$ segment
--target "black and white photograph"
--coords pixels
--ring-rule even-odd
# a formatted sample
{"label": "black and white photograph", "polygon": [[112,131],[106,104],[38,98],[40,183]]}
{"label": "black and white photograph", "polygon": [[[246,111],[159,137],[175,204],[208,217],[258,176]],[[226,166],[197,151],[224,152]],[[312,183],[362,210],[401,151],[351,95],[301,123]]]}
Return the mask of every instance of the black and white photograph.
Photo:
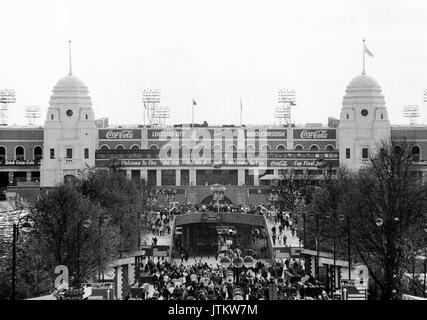
{"label": "black and white photograph", "polygon": [[305,0],[299,1],[151,0],[131,1],[66,0],[3,1],[0,9],[0,301],[47,300],[141,300],[141,305],[155,304],[159,315],[194,318],[203,317],[261,316],[265,309],[262,300],[276,300],[274,308],[285,308],[299,300],[330,300],[328,308],[339,301],[427,300],[427,35],[427,2],[412,0]]}

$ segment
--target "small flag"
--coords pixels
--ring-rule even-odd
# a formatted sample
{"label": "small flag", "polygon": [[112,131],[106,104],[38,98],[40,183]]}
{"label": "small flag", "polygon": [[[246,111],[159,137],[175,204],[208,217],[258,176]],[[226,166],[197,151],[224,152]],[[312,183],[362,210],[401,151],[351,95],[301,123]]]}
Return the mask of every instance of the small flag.
{"label": "small flag", "polygon": [[197,104],[195,100],[193,98],[193,106],[197,106]]}
{"label": "small flag", "polygon": [[366,54],[372,57],[374,57],[373,53],[367,48],[365,42],[364,44],[364,50]]}
{"label": "small flag", "polygon": [[240,110],[243,110],[242,101],[241,97],[240,100]]}

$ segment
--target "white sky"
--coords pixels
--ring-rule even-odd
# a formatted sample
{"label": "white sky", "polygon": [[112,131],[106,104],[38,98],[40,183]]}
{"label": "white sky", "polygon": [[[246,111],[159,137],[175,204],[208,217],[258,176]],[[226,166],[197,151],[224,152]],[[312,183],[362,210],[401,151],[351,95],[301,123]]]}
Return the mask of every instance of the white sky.
{"label": "white sky", "polygon": [[[52,0],[3,1],[0,7],[0,88],[15,88],[18,102],[10,108],[9,124],[25,124],[24,105],[37,105],[42,106],[43,122],[51,91],[57,80],[68,73],[68,39],[73,41],[73,73],[82,78],[89,89],[97,118],[107,116],[112,124],[129,124],[142,123],[141,87],[161,87],[163,103],[171,108],[169,123],[191,123],[191,106],[193,96],[198,104],[195,113],[196,123],[206,120],[211,124],[230,124],[239,122],[239,98],[243,98],[244,122],[252,124],[273,124],[278,90],[282,88],[296,89],[298,102],[293,112],[295,123],[318,122],[327,123],[327,116],[338,117],[346,85],[362,70],[362,38],[366,38],[368,48],[374,53],[375,58],[367,57],[367,73],[377,79],[382,86],[392,124],[407,123],[407,119],[402,118],[402,107],[406,104],[423,104],[423,91],[427,84],[427,2],[416,0],[376,0],[270,1],[226,0],[204,1],[175,0],[65,1]],[[425,104],[421,109],[420,123],[427,122]]]}

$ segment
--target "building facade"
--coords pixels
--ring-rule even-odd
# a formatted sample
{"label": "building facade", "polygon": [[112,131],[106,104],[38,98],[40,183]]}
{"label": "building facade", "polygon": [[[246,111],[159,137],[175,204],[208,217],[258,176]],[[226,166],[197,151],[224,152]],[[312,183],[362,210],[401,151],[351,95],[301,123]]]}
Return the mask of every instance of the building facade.
{"label": "building facade", "polygon": [[89,167],[106,168],[114,166],[131,178],[156,187],[172,187],[186,194],[185,201],[200,201],[199,193],[213,185],[219,184],[235,191],[234,201],[250,202],[251,194],[257,193],[277,177],[307,175],[317,179],[328,170],[332,173],[339,167],[357,169],[365,164],[380,142],[390,138],[394,141],[407,141],[413,145],[413,152],[420,164],[427,158],[427,126],[394,126],[390,124],[384,97],[379,84],[375,79],[365,74],[358,75],[347,86],[343,100],[339,121],[329,121],[328,125],[310,124],[303,126],[211,126],[206,123],[192,126],[183,124],[167,126],[108,126],[108,119],[95,120],[89,91],[82,80],[72,74],[71,69],[69,74],[59,80],[53,89],[43,127],[11,127],[5,126],[0,128],[0,188],[38,187],[49,188],[73,178],[82,170]]}

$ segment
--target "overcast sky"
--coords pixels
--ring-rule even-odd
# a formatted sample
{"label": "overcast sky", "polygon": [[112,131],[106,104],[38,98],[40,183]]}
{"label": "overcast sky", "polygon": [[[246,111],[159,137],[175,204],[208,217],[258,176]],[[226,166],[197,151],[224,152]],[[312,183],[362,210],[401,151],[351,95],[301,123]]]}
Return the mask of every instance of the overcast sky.
{"label": "overcast sky", "polygon": [[56,0],[2,1],[0,25],[0,88],[16,89],[17,103],[11,107],[9,124],[25,124],[24,105],[37,105],[42,108],[43,122],[53,86],[60,78],[68,74],[68,39],[72,40],[74,74],[82,79],[89,88],[96,117],[109,117],[111,124],[129,124],[142,123],[142,109],[141,96],[142,87],[161,88],[162,102],[171,109],[170,123],[191,123],[191,107],[193,98],[198,102],[195,111],[195,122],[206,120],[211,124],[239,124],[239,98],[243,100],[243,122],[250,124],[270,124],[274,122],[274,110],[277,105],[277,91],[282,88],[296,89],[298,105],[292,110],[295,123],[319,122],[327,123],[327,116],[338,117],[345,89],[350,80],[362,71],[362,39],[366,38],[366,44],[375,57],[367,57],[367,73],[377,79],[382,87],[392,124],[408,123],[401,115],[404,104],[418,104],[422,105],[420,123],[427,123],[427,113],[423,104],[423,91],[427,84],[427,2],[416,0],[370,0],[278,1],[218,0],[212,1],[194,0],[118,1]]}

